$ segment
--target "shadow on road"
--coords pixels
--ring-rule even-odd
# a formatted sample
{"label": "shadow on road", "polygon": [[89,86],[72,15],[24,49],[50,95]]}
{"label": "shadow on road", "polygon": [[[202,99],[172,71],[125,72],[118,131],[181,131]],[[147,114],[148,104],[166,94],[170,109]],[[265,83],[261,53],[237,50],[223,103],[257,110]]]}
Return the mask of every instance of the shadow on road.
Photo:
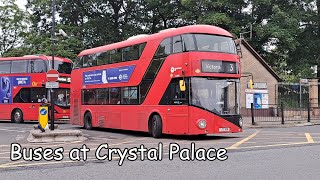
{"label": "shadow on road", "polygon": [[[194,140],[199,141],[216,140],[227,139],[240,138],[237,136],[225,136],[217,134],[203,135],[174,135],[164,134],[162,138],[158,138],[161,139],[166,139],[185,140]],[[148,137],[152,138],[152,137],[149,133],[145,132],[133,131],[128,130],[124,130],[105,128],[93,128],[93,129],[89,131],[103,132],[110,133],[114,133],[114,135],[124,135],[136,137]],[[84,129],[83,127],[77,127],[77,129],[85,130]]]}

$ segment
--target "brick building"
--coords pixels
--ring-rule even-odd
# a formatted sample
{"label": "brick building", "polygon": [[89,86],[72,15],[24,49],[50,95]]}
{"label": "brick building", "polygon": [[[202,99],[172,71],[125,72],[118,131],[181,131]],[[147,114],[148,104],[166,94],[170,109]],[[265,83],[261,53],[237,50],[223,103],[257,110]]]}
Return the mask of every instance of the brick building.
{"label": "brick building", "polygon": [[[240,81],[241,91],[240,98],[241,112],[244,116],[248,114],[252,102],[254,105],[255,109],[269,109],[277,104],[277,83],[282,80],[280,78],[277,74],[265,61],[249,44],[248,42],[242,39],[241,42],[242,57],[241,60],[241,69],[242,77]],[[250,89],[248,84],[251,77],[250,75],[253,75],[254,84],[253,89]]]}

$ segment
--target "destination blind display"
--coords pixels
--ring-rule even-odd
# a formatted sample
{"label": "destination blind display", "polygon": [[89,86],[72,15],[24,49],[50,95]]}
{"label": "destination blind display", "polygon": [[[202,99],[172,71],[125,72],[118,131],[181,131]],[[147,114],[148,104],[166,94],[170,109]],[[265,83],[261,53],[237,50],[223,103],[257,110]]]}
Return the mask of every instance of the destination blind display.
{"label": "destination blind display", "polygon": [[236,74],[238,73],[238,69],[237,64],[236,62],[222,61],[204,60],[202,60],[201,63],[201,70],[202,72],[211,73],[223,73],[232,74]]}

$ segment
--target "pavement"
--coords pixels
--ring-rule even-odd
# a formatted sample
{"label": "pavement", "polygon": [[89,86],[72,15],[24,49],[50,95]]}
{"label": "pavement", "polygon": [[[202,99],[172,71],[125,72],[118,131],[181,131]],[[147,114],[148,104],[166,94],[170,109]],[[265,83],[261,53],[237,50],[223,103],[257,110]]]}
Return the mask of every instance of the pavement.
{"label": "pavement", "polygon": [[306,119],[292,120],[285,120],[284,124],[281,123],[281,119],[278,118],[273,120],[271,118],[271,120],[267,118],[261,117],[256,118],[255,120],[255,124],[253,126],[251,117],[243,117],[244,124],[244,128],[281,128],[296,127],[307,126],[320,125],[320,119],[311,119],[309,123]]}

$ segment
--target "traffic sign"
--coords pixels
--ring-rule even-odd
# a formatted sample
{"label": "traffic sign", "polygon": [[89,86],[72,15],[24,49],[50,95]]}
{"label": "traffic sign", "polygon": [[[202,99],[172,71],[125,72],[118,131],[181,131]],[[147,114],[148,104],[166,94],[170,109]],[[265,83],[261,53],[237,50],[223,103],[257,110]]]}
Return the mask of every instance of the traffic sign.
{"label": "traffic sign", "polygon": [[52,69],[47,72],[47,76],[46,76],[48,81],[50,82],[54,82],[58,80],[59,76],[59,72],[56,70]]}
{"label": "traffic sign", "polygon": [[308,84],[308,79],[300,79],[300,84]]}
{"label": "traffic sign", "polygon": [[46,88],[59,88],[59,83],[57,82],[46,82]]}

